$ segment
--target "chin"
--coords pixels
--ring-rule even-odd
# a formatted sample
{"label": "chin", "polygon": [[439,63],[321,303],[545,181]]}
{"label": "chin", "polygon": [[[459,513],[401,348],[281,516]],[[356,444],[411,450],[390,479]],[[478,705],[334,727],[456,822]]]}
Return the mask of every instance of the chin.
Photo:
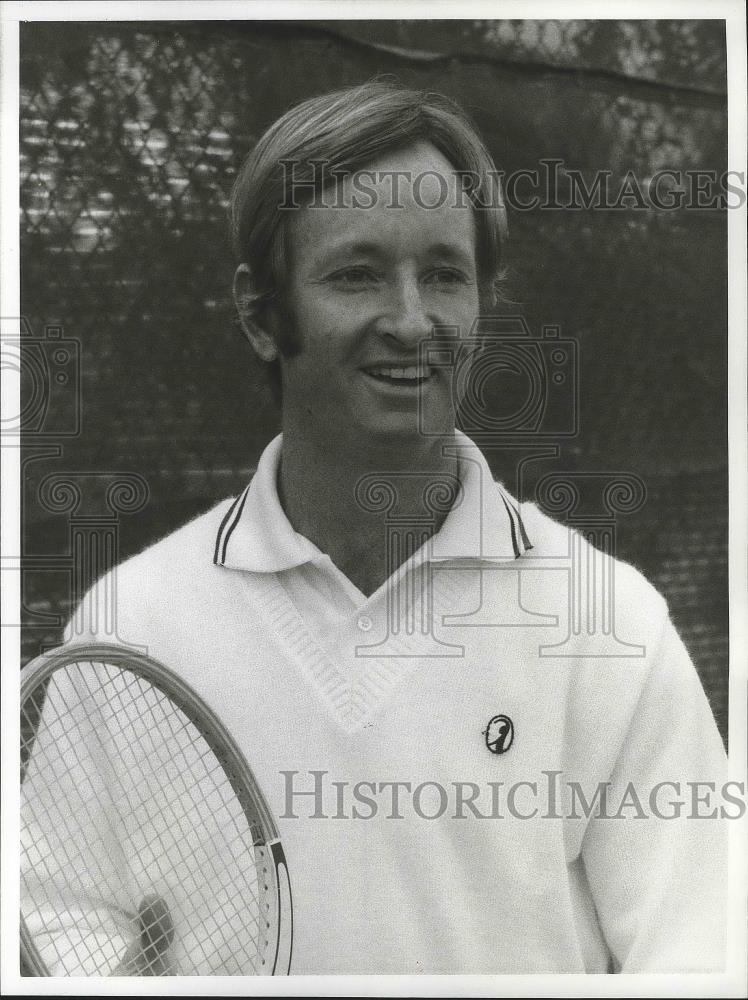
{"label": "chin", "polygon": [[[430,423],[428,433],[424,433],[419,424],[418,415],[393,412],[384,416],[380,415],[369,421],[357,421],[355,426],[359,427],[369,441],[384,445],[388,443],[399,448],[410,447],[420,451],[428,448],[437,441],[453,437],[455,425],[453,421],[445,421],[436,425]],[[355,433],[353,426],[351,430]]]}

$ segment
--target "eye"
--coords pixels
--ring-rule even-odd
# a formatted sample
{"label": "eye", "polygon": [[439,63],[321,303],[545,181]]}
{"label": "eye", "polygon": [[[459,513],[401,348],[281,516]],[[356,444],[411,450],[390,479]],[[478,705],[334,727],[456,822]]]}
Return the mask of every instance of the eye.
{"label": "eye", "polygon": [[376,282],[378,278],[377,274],[370,268],[365,266],[353,265],[335,272],[328,277],[328,280],[335,284],[347,289],[355,289],[370,285]]}
{"label": "eye", "polygon": [[431,270],[426,276],[426,283],[447,288],[471,283],[469,276],[459,269],[451,267],[439,267]]}

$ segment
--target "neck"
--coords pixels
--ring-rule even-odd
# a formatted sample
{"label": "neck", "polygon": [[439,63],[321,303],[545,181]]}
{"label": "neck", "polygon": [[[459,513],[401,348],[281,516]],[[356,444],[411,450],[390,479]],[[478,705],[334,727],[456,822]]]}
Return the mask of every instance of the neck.
{"label": "neck", "polygon": [[[448,504],[439,503],[438,508],[427,499],[429,485],[446,484],[447,492],[457,481],[457,457],[446,453],[445,445],[454,443],[454,434],[435,439],[417,435],[393,445],[392,440],[374,441],[320,440],[284,422],[282,457],[278,481],[279,497],[293,529],[311,540],[366,596],[374,592],[412,553],[440,528],[448,512]],[[402,526],[404,544],[388,549],[388,520],[391,534],[393,515]],[[441,489],[436,496],[441,500],[446,493]],[[406,529],[412,524],[416,528],[411,535]]]}

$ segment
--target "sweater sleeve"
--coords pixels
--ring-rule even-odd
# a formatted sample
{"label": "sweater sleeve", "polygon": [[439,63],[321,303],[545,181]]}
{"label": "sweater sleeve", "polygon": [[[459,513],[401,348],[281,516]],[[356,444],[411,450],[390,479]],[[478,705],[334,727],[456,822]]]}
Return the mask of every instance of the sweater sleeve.
{"label": "sweater sleeve", "polygon": [[726,754],[697,672],[669,617],[665,623],[609,782],[608,810],[596,813],[590,820],[582,844],[582,856],[600,922],[618,972],[716,972],[725,969],[727,822],[721,815],[721,790],[726,779]]}

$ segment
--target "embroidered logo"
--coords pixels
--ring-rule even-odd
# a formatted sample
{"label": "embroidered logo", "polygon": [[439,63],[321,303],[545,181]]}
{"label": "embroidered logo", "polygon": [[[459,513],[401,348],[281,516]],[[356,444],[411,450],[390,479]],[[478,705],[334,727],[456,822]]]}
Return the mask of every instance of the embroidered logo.
{"label": "embroidered logo", "polygon": [[501,714],[493,717],[489,722],[484,732],[486,746],[491,753],[499,755],[507,752],[513,743],[514,735],[514,726],[512,721],[507,715]]}

